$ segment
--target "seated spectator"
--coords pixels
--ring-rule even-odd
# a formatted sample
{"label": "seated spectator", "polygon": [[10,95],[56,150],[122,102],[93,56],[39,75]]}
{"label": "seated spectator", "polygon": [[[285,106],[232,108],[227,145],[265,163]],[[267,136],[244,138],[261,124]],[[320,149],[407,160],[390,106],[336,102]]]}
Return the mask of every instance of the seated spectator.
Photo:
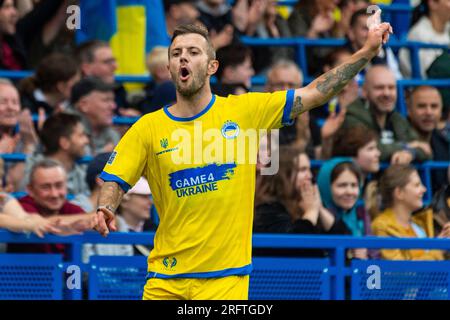
{"label": "seated spectator", "polygon": [[196,0],[164,0],[164,9],[166,16],[165,20],[168,38],[171,38],[176,27],[181,24],[192,24],[196,22],[199,16],[199,12],[195,5]]}
{"label": "seated spectator", "polygon": [[20,85],[20,90],[23,107],[29,109],[32,114],[37,114],[42,107],[47,116],[66,109],[70,98],[71,90],[73,85],[80,80],[80,74],[76,61],[69,56],[58,53],[55,53],[42,59],[37,68],[34,75],[28,78],[23,79]]}
{"label": "seated spectator", "polygon": [[[362,193],[366,209],[371,217],[375,217],[378,212],[379,206],[379,200],[377,182],[378,175],[380,168],[380,157],[381,153],[377,145],[378,138],[375,132],[359,125],[354,127],[345,129],[340,129],[333,138],[331,154],[332,157],[351,157],[356,165],[361,169],[363,185]],[[369,174],[371,177],[369,181]]]}
{"label": "seated spectator", "polygon": [[6,79],[0,79],[0,130],[1,134],[0,139],[0,153],[22,153],[31,154],[33,153],[38,142],[38,137],[34,127],[33,121],[30,112],[27,110],[21,112],[21,107],[19,93],[12,83]]}
{"label": "seated spectator", "polygon": [[[333,158],[323,164],[319,171],[317,181],[323,206],[334,214],[335,219],[343,221],[345,233],[355,236],[362,236],[370,234],[370,218],[363,205],[356,204],[361,197],[362,176],[358,167],[353,163],[351,158]],[[353,258],[366,259],[368,255],[367,249],[360,248],[350,250]]]}
{"label": "seated spectator", "polygon": [[[67,179],[65,171],[60,163],[50,159],[46,159],[35,164],[30,173],[30,181],[27,187],[28,195],[19,199],[20,204],[27,213],[35,215],[39,215],[56,223],[56,227],[61,230],[62,235],[77,234],[93,228],[97,224],[96,213],[90,213],[86,214],[82,209],[66,200],[67,194]],[[65,254],[65,246],[61,244],[10,244],[7,251],[12,252],[55,253]]]}
{"label": "seated spectator", "polygon": [[33,233],[42,239],[46,233],[53,233],[57,234],[61,231],[56,227],[56,222],[53,222],[38,215],[34,215],[26,213],[15,198],[5,193],[0,193],[0,227],[16,233]]}
{"label": "seated spectator", "polygon": [[129,109],[130,107],[127,98],[127,93],[123,85],[115,83],[115,72],[118,66],[110,45],[106,42],[96,40],[90,41],[81,44],[77,49],[77,54],[83,78],[84,77],[97,77],[107,84],[112,85],[116,105],[115,110],[116,114],[120,114],[126,116],[130,115],[135,116],[139,114],[138,110]]}
{"label": "seated spectator", "polygon": [[370,0],[341,0],[338,5],[341,13],[340,18],[338,22],[337,35],[339,37],[344,37],[347,33],[350,27],[350,22],[352,17],[354,13],[361,9],[367,9],[371,2]]}
{"label": "seated spectator", "polygon": [[[303,1],[298,1],[289,17],[288,22],[292,36],[300,37],[304,37],[312,39],[323,38],[328,38],[337,36],[337,24],[333,15],[334,11],[336,8],[336,0],[301,0]],[[320,75],[325,56],[330,53],[334,49],[323,47],[309,47],[306,51],[309,70],[307,70],[310,75]]]}
{"label": "seated spectator", "polygon": [[151,82],[147,83],[144,89],[145,94],[143,100],[137,103],[137,105],[140,111],[144,114],[156,111],[165,106],[174,103],[176,100],[176,90],[175,86],[171,80],[170,73],[167,68],[168,64],[168,47],[157,46],[152,49],[147,58],[147,68],[152,79]]}
{"label": "seated spectator", "polygon": [[[433,223],[433,213],[431,209],[412,214],[423,207],[423,196],[427,189],[423,185],[416,169],[407,165],[393,165],[385,170],[380,180],[380,190],[384,211],[373,221],[372,228],[374,235],[387,237],[392,237],[431,238],[435,237]],[[382,258],[390,260],[443,260],[444,256],[442,250],[406,249],[386,249],[381,251]],[[450,237],[450,223],[447,223],[441,232],[437,237]]]}
{"label": "seated spectator", "polygon": [[86,148],[90,142],[85,132],[81,119],[78,115],[64,113],[60,113],[50,117],[45,121],[40,133],[41,141],[43,148],[43,153],[38,153],[31,156],[26,159],[25,169],[24,173],[19,182],[21,187],[18,189],[23,191],[29,182],[30,173],[35,164],[46,158],[58,161],[63,165],[67,174],[67,192],[74,195],[88,192],[87,186],[85,182],[85,166],[76,162],[85,155]]}
{"label": "seated spectator", "polygon": [[346,233],[347,229],[340,220],[336,219],[329,211],[322,206],[319,191],[313,183],[313,177],[308,156],[297,148],[289,146],[280,146],[280,167],[278,173],[274,175],[257,175],[257,183],[255,205],[254,232],[265,233],[286,233],[319,234],[325,233],[336,234]]}
{"label": "seated spectator", "polygon": [[[305,150],[310,158],[317,158],[317,156],[320,152],[320,129],[317,124],[316,119],[310,112],[305,112],[297,118],[294,121],[293,125],[282,127],[279,131],[280,144],[288,144],[293,145],[303,150]],[[295,62],[288,60],[279,60],[270,67],[267,74],[267,80],[265,88],[265,92],[271,92],[292,89],[301,87],[303,82],[303,74]]]}
{"label": "seated spectator", "polygon": [[378,138],[375,132],[371,130],[367,130],[364,126],[355,126],[355,127],[339,130],[333,140],[331,155],[333,157],[351,157],[361,170],[364,181],[369,174],[375,174],[379,172],[380,168],[380,157],[381,153],[377,145]]}
{"label": "seated spectator", "polygon": [[349,128],[353,127],[357,125],[361,125],[376,132],[379,137],[379,148],[381,152],[381,161],[392,161],[390,163],[407,164],[413,161],[423,161],[431,158],[430,149],[426,143],[419,141],[416,133],[409,125],[407,121],[399,112],[395,111],[395,107],[397,98],[397,89],[396,80],[394,74],[387,66],[381,65],[374,65],[367,71],[362,91],[363,99],[359,98],[348,106],[343,126]]}
{"label": "seated spectator", "polygon": [[[264,0],[262,1],[254,1],[250,2],[255,5],[259,2],[264,10],[263,12],[257,15],[252,19],[249,19],[246,31],[246,35],[262,39],[291,37],[291,33],[286,20],[280,16],[277,10],[277,0]],[[253,62],[256,74],[265,73],[270,65],[281,59],[286,59],[290,60],[294,59],[295,52],[293,48],[287,47],[259,47],[257,46],[252,48],[254,60]]]}
{"label": "seated spectator", "polygon": [[28,56],[32,43],[37,39],[36,35],[44,33],[44,26],[56,13],[61,7],[61,0],[55,0],[40,1],[30,12],[23,17],[19,19],[14,0],[0,0],[0,69],[15,70],[23,70],[28,67],[30,58]]}
{"label": "seated spectator", "polygon": [[90,139],[90,146],[87,154],[94,155],[104,152],[111,152],[120,139],[119,133],[112,128],[115,106],[113,88],[111,84],[108,84],[97,78],[89,77],[81,80],[73,86],[71,94],[71,103],[75,113],[80,115],[86,132]]}
{"label": "seated spectator", "polygon": [[[249,18],[249,2],[245,0],[237,0],[233,8],[224,0],[200,0],[196,3],[199,14],[198,20],[209,30],[212,44],[216,50],[229,45],[234,44],[239,42],[238,35],[245,33]],[[255,11],[256,16],[260,13],[257,7]]]}
{"label": "seated spectator", "polygon": [[252,53],[249,47],[239,44],[224,47],[217,51],[217,59],[220,63],[216,75],[218,83],[212,87],[214,93],[221,91],[221,85],[239,85],[244,86],[248,92],[251,87],[251,78],[254,74],[254,70],[252,64]]}
{"label": "seated spectator", "polygon": [[[361,49],[366,41],[368,33],[368,24],[367,22],[369,17],[366,7],[355,12],[351,18],[350,23],[350,27],[346,35],[347,41],[346,48],[348,48],[352,54]],[[380,64],[387,65],[392,72],[394,72],[396,79],[402,79],[402,75],[400,71],[398,62],[391,48],[386,47],[382,47],[378,55],[374,57],[366,67],[362,70],[360,72],[356,78],[356,80],[362,80],[366,71],[371,67],[369,66]]]}
{"label": "seated spectator", "polygon": [[[437,44],[450,45],[450,3],[446,0],[422,0],[420,4],[416,8],[413,13],[412,25],[407,37],[408,41],[416,41]],[[424,78],[428,77],[426,72],[435,59],[442,54],[443,49],[419,49],[420,71],[420,77]],[[412,70],[409,49],[403,48],[399,52],[401,71],[405,77],[412,77]]]}
{"label": "seated spectator", "polygon": [[[427,86],[419,86],[414,88],[407,99],[408,111],[408,120],[418,134],[420,140],[430,145],[432,154],[432,160],[438,161],[442,161],[450,163],[450,136],[446,135],[445,130],[440,130],[439,125],[442,115],[443,106],[441,97],[439,92],[435,87]],[[446,174],[446,170],[432,170],[432,189],[434,193],[444,185],[450,184]]]}
{"label": "seated spectator", "polygon": [[[347,106],[358,98],[359,94],[359,89],[356,77],[350,81],[338,95],[330,99],[330,101],[321,108],[316,108],[311,111],[316,117],[321,118],[326,118],[332,115],[336,116],[339,115],[341,110],[346,110]],[[332,52],[325,58],[325,63],[323,69],[324,74],[340,65],[348,59],[352,55],[349,49],[344,47],[340,47],[342,48],[337,48]]]}

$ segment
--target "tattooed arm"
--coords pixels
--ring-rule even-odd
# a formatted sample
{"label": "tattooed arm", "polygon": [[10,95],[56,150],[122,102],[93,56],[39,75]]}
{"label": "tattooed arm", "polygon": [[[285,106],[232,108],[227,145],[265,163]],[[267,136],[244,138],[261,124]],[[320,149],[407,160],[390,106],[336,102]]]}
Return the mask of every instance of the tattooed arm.
{"label": "tattooed arm", "polygon": [[96,228],[97,231],[104,236],[108,235],[109,231],[115,231],[117,230],[114,213],[117,209],[122,199],[124,192],[122,188],[115,182],[105,182],[102,186],[100,192],[98,200],[98,207],[97,212],[98,220],[98,224]]}
{"label": "tattooed arm", "polygon": [[382,45],[387,42],[390,33],[392,33],[392,27],[387,23],[382,23],[369,30],[368,38],[363,48],[354,54],[345,62],[328,72],[322,75],[305,87],[295,90],[294,104],[291,113],[291,119],[306,111],[322,105],[328,101],[342,90],[372,58],[377,55]]}

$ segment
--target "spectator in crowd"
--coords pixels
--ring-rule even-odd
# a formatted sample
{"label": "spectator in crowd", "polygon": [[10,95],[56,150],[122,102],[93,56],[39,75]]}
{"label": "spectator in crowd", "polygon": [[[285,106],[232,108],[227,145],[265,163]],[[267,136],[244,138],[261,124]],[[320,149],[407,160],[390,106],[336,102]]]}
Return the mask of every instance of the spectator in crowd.
{"label": "spectator in crowd", "polygon": [[[361,195],[362,179],[362,175],[359,169],[351,158],[334,158],[324,163],[320,169],[317,181],[322,201],[324,207],[333,213],[337,220],[342,220],[345,226],[346,233],[355,236],[362,236],[370,234],[370,218],[364,206],[357,203]],[[361,248],[349,250],[353,258],[366,259],[368,255],[367,249]]]}
{"label": "spectator in crowd", "polygon": [[[337,96],[333,97],[328,103],[321,108],[314,109],[311,113],[318,118],[324,118],[326,119],[320,129],[319,135],[321,140],[321,147],[316,158],[329,159],[332,147],[333,139],[336,133],[342,125],[345,119],[347,108],[350,104],[358,98],[358,85],[355,79],[352,79]],[[327,56],[325,65],[324,66],[324,72],[328,72],[342,63],[352,55],[347,48],[338,48]]]}
{"label": "spectator in crowd", "polygon": [[166,19],[165,19],[168,38],[171,38],[174,30],[178,25],[183,24],[192,24],[196,22],[199,16],[199,12],[195,5],[196,0],[164,0],[164,7]]}
{"label": "spectator in crowd", "polygon": [[[316,118],[309,112],[305,112],[295,119],[294,124],[290,126],[286,126],[280,129],[279,134],[280,144],[289,144],[294,145],[305,151],[310,158],[317,158],[317,156],[320,152],[320,129],[316,122]],[[272,92],[280,90],[286,90],[301,87],[303,82],[303,75],[296,63],[290,60],[279,60],[270,67],[267,74],[267,80],[265,88],[265,92]]]}
{"label": "spectator in crowd", "polygon": [[[255,214],[253,230],[258,233],[283,233],[306,234],[344,234],[347,230],[342,221],[335,219],[334,215],[322,206],[319,191],[313,181],[309,157],[297,147],[287,146],[280,146],[280,168],[276,175],[257,175],[256,185]],[[288,250],[260,249],[254,251],[254,255],[279,255],[324,256],[325,252],[321,250]]]}
{"label": "spectator in crowd", "polygon": [[[246,35],[262,39],[290,37],[291,33],[286,20],[280,16],[277,10],[277,0],[264,0],[260,1],[252,1],[252,3],[263,2],[264,13],[256,15],[254,19],[249,18]],[[282,59],[293,60],[295,52],[293,48],[287,47],[252,47],[254,60],[253,62],[256,74],[266,73],[268,67],[270,66],[278,60]]]}
{"label": "spectator in crowd", "polygon": [[362,126],[357,126],[350,128],[344,128],[338,131],[333,140],[332,152],[331,153],[332,157],[351,157],[356,165],[357,164],[360,169],[364,179],[370,174],[375,174],[379,172],[380,168],[380,157],[381,153],[377,145],[378,138],[375,132]]}
{"label": "spectator in crowd", "polygon": [[71,104],[75,110],[74,111],[81,116],[85,131],[90,139],[90,144],[87,154],[91,155],[95,155],[102,152],[108,152],[112,151],[114,147],[120,139],[120,135],[116,130],[112,128],[114,112],[116,106],[114,100],[113,85],[104,82],[97,78],[89,77],[81,80],[73,86],[71,94]]}
{"label": "spectator in crowd", "polygon": [[[336,0],[304,0],[298,2],[293,9],[288,21],[292,36],[305,37],[312,39],[323,38],[328,38],[337,36],[337,25],[333,15],[333,13],[336,8]],[[324,57],[333,50],[329,48],[322,47],[320,48],[307,48],[307,59],[309,68],[308,73],[314,75],[319,74],[322,68]]]}
{"label": "spectator in crowd", "polygon": [[[359,89],[358,84],[355,76],[339,94],[331,99],[328,103],[325,108],[317,108],[313,110],[313,113],[317,115],[317,117],[325,118],[333,114],[338,116],[341,110],[346,110],[347,106],[358,98],[359,93]],[[337,48],[333,51],[326,57],[324,66],[323,71],[327,72],[338,66],[349,58],[352,54],[348,48],[343,47],[341,48]]]}
{"label": "spectator in crowd", "polygon": [[[450,45],[450,3],[446,0],[422,0],[420,4],[416,8],[413,13],[412,26],[408,33],[407,39],[411,41],[416,41],[423,42],[446,45]],[[419,49],[420,71],[420,78],[427,78],[427,70],[436,58],[442,54],[443,49]],[[410,63],[410,54],[409,49],[401,49],[399,54],[401,70],[405,77],[412,77],[412,67]]]}
{"label": "spectator in crowd", "polygon": [[[423,196],[427,189],[423,185],[416,169],[408,165],[393,165],[385,170],[380,180],[380,190],[383,206],[385,209],[373,222],[372,227],[373,233],[378,236],[425,238],[429,237],[434,238],[433,213],[431,209],[412,214],[423,207]],[[382,258],[392,260],[443,260],[444,256],[442,250],[406,249],[386,249],[381,251]],[[447,223],[438,236],[440,238],[446,238],[450,237],[450,223]]]}
{"label": "spectator in crowd", "polygon": [[217,59],[220,63],[216,75],[219,81],[219,83],[213,87],[213,92],[220,95],[224,85],[235,85],[244,86],[247,91],[249,91],[251,87],[251,78],[254,74],[254,70],[252,64],[252,53],[250,48],[240,44],[232,45],[224,47],[217,51]]}
{"label": "spectator in crowd", "polygon": [[322,205],[319,192],[313,181],[309,157],[298,148],[290,146],[280,146],[280,169],[276,175],[272,175],[258,176],[254,227],[254,232],[279,233],[304,233],[308,234],[331,233],[341,233],[347,231],[344,225],[338,220],[326,209]]}
{"label": "spectator in crowd", "polygon": [[[419,86],[414,88],[407,99],[408,113],[408,120],[418,134],[420,140],[430,145],[433,154],[432,159],[436,161],[442,161],[450,163],[450,137],[446,135],[444,130],[439,130],[438,126],[441,119],[443,106],[441,96],[439,92],[435,87],[427,86]],[[434,193],[443,186],[449,183],[445,170],[432,170],[432,189]]]}
{"label": "spectator in crowd", "polygon": [[[76,48],[75,35],[75,29],[71,29],[67,27],[68,17],[67,8],[72,5],[78,5],[80,0],[59,0],[59,6],[55,13],[42,24],[41,28],[31,41],[30,46],[27,50],[30,68],[36,68],[42,59],[50,54],[57,52],[69,55],[73,54]],[[39,2],[49,2],[48,0]]]}
{"label": "spectator in crowd", "polygon": [[24,190],[29,183],[30,173],[35,164],[46,158],[58,161],[63,165],[67,175],[67,189],[69,193],[74,195],[82,193],[87,193],[88,189],[85,180],[85,166],[76,162],[85,155],[86,149],[89,143],[89,139],[86,134],[80,116],[74,114],[60,113],[50,117],[45,121],[40,133],[41,141],[43,148],[43,153],[38,153],[26,159],[25,171],[23,176],[19,182],[21,186],[19,190]]}
{"label": "spectator in crowd", "polygon": [[[56,233],[61,232],[56,227],[55,223],[48,220],[38,215],[30,215],[24,211],[17,200],[7,193],[0,191],[0,227],[15,232],[22,233],[34,233],[39,237],[43,237],[45,233],[51,232]],[[3,181],[4,175],[4,163],[2,158],[0,158],[0,181]],[[0,252],[4,252],[1,248]]]}
{"label": "spectator in crowd", "polygon": [[[368,23],[367,23],[369,16],[366,8],[356,11],[352,16],[350,22],[350,27],[346,35],[347,41],[346,48],[348,48],[351,54],[361,49],[366,41],[368,33]],[[402,79],[402,74],[401,74],[398,62],[391,48],[382,47],[378,55],[374,57],[366,67],[358,75],[356,80],[362,80],[365,73],[371,65],[383,64],[386,65],[394,72],[396,79]]]}
{"label": "spectator in crowd", "polygon": [[200,14],[198,20],[209,30],[212,43],[215,49],[217,50],[230,44],[239,42],[238,35],[245,33],[245,32],[250,16],[261,14],[261,1],[255,1],[259,4],[254,6],[254,13],[250,14],[248,0],[237,0],[233,8],[224,0],[199,0],[197,3],[197,8]]}
{"label": "spectator in crowd", "polygon": [[[77,234],[93,228],[96,224],[96,217],[95,213],[86,213],[79,207],[66,200],[67,194],[67,180],[66,173],[63,166],[57,161],[50,159],[45,159],[35,164],[30,173],[30,181],[27,187],[28,195],[19,199],[19,201],[24,210],[30,214],[39,215],[55,223],[60,230],[62,235]],[[8,246],[8,251],[13,252],[57,253],[60,254],[65,254],[65,246],[61,244],[40,244],[36,245],[28,244],[12,244]]]}
{"label": "spectator in crowd", "polygon": [[350,27],[350,22],[353,14],[359,10],[363,9],[367,10],[367,8],[370,4],[370,0],[341,0],[338,5],[341,12],[340,19],[337,23],[338,23],[337,33],[338,37],[344,37],[347,33]]}
{"label": "spectator in crowd", "polygon": [[23,80],[20,85],[20,90],[23,107],[29,109],[32,114],[38,114],[40,107],[44,110],[47,116],[66,109],[70,98],[71,90],[73,85],[80,80],[80,75],[78,65],[75,60],[69,56],[59,53],[55,53],[43,58],[37,67],[34,75]]}
{"label": "spectator in crowd", "polygon": [[44,27],[49,20],[53,17],[62,5],[61,0],[51,0],[41,1],[29,13],[19,20],[18,14],[14,0],[0,0],[0,69],[17,70],[22,70],[27,68],[29,64],[29,59],[28,54],[32,45],[33,41],[37,41],[35,36],[44,34],[48,37],[52,35],[44,31]]}
{"label": "spectator in crowd", "polygon": [[0,130],[1,134],[0,139],[0,153],[22,153],[31,154],[33,153],[38,142],[38,138],[30,112],[27,110],[21,112],[21,107],[19,93],[12,83],[6,79],[0,79]]}
{"label": "spectator in crowd", "polygon": [[95,40],[82,43],[77,49],[77,54],[83,78],[84,77],[97,77],[107,84],[114,85],[113,89],[116,106],[115,111],[117,114],[128,115],[137,115],[136,111],[131,113],[125,110],[130,107],[127,98],[127,93],[123,85],[117,84],[115,82],[115,72],[118,66],[110,45],[106,42]]}
{"label": "spectator in crowd", "polygon": [[145,93],[143,101],[138,102],[138,109],[144,114],[155,111],[163,107],[176,101],[176,91],[175,86],[171,80],[167,65],[168,67],[168,47],[157,46],[152,49],[147,58],[147,68],[152,79],[144,88]]}
{"label": "spectator in crowd", "polygon": [[377,145],[378,137],[375,132],[362,126],[357,126],[350,128],[342,128],[338,130],[333,139],[331,153],[331,157],[351,157],[362,173],[363,185],[362,191],[365,207],[371,217],[375,217],[379,210],[379,200],[377,182],[378,174],[380,170],[380,157],[381,153]]}
{"label": "spectator in crowd", "polygon": [[423,161],[431,158],[431,149],[428,144],[418,140],[418,136],[410,126],[407,121],[400,113],[395,111],[395,106],[397,98],[397,89],[395,75],[387,66],[381,65],[374,65],[367,71],[362,91],[363,99],[359,98],[348,106],[343,126],[348,128],[357,125],[361,125],[376,132],[379,137],[379,148],[381,152],[381,161],[391,161],[391,163],[398,163],[407,164],[414,160],[417,161]]}

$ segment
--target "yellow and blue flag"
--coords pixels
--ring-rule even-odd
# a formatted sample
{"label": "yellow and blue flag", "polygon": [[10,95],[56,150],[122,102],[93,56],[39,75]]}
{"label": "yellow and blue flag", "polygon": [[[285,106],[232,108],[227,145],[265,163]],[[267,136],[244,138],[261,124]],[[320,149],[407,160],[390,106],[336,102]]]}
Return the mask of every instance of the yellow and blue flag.
{"label": "yellow and blue flag", "polygon": [[161,45],[168,46],[170,40],[167,34],[166,30],[164,10],[162,0],[80,0],[81,22],[81,28],[77,33],[77,42],[79,43],[90,40],[97,39],[109,42],[111,46],[118,63],[117,74],[138,75],[146,74],[146,69],[145,65],[146,55],[154,46]]}

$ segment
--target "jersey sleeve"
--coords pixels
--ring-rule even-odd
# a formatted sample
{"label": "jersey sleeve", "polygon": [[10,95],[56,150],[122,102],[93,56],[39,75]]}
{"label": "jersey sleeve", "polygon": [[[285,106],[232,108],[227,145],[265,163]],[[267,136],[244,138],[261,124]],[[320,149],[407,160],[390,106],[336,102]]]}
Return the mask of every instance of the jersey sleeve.
{"label": "jersey sleeve", "polygon": [[142,138],[142,132],[139,132],[138,122],[126,132],[112,153],[100,176],[101,179],[106,182],[115,182],[119,184],[122,189],[126,192],[134,185],[143,174],[144,169],[146,166],[149,149],[148,145],[149,143]]}
{"label": "jersey sleeve", "polygon": [[279,91],[272,93],[251,93],[247,94],[248,101],[247,102],[247,110],[249,111],[249,115],[253,120],[256,127],[255,129],[270,129],[279,128],[283,126],[291,125],[293,123],[293,119],[291,119],[291,112],[294,100],[294,90],[288,90],[286,91]]}

